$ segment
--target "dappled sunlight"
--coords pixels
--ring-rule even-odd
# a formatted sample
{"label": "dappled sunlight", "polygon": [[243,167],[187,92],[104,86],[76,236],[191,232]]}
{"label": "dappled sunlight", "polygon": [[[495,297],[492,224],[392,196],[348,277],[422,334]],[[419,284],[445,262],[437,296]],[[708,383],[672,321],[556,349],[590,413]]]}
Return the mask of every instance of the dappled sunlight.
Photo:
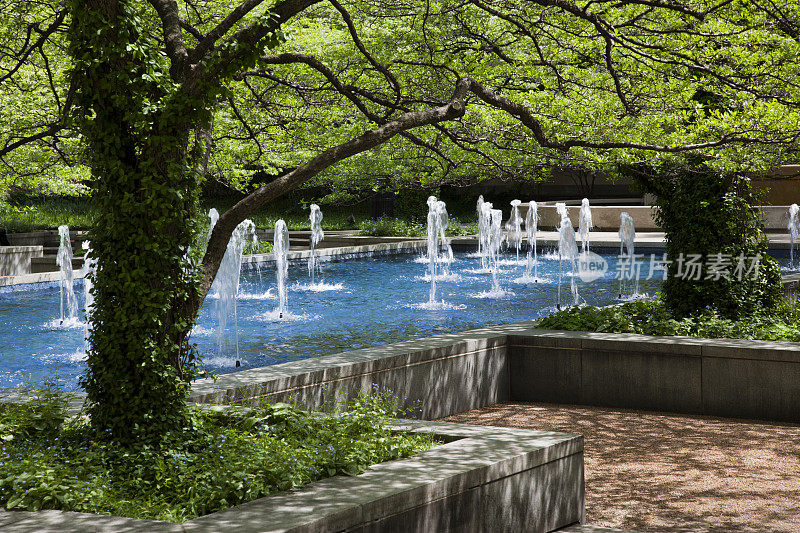
{"label": "dappled sunlight", "polygon": [[800,531],[797,495],[800,491],[800,425],[604,408],[549,404],[507,403],[450,416],[442,420],[465,423],[581,433],[585,440],[585,452],[587,523],[600,526],[673,533],[708,531],[751,533]]}

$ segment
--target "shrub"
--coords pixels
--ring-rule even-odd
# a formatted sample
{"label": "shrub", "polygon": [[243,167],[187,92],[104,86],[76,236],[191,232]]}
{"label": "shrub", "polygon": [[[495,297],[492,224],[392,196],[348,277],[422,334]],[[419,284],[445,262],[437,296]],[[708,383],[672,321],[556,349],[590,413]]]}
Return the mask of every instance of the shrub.
{"label": "shrub", "polygon": [[[639,169],[631,172],[634,178],[648,191],[656,195],[656,221],[665,232],[667,257],[671,262],[668,267],[668,276],[662,288],[665,305],[677,316],[692,316],[711,308],[721,316],[732,318],[747,316],[761,309],[774,309],[783,297],[779,264],[767,254],[768,240],[763,231],[763,222],[748,178],[733,174],[721,174],[700,166],[695,168],[663,169],[657,174]],[[699,254],[701,263],[705,265],[719,254],[731,262],[729,272],[733,273],[738,257],[760,257],[756,275],[715,279],[703,271],[699,280],[681,278],[677,276],[679,267],[678,258],[690,254]]]}
{"label": "shrub", "polygon": [[[402,219],[390,218],[381,218],[376,220],[366,220],[362,222],[360,226],[361,230],[359,234],[363,236],[372,236],[413,237],[422,237],[427,235],[427,223],[422,223],[415,220],[407,221]],[[454,217],[450,217],[448,226],[446,232],[447,237],[473,235],[477,233],[477,223],[463,224]]]}
{"label": "shrub", "polygon": [[740,319],[732,319],[721,316],[714,308],[707,309],[693,316],[677,317],[668,309],[661,295],[655,297],[627,302],[619,305],[599,308],[590,306],[568,308],[540,320],[538,326],[547,329],[620,333],[634,333],[650,335],[679,335],[712,338],[734,338],[800,342],[800,309],[783,303],[771,312],[756,313]]}
{"label": "shrub", "polygon": [[53,394],[14,404],[4,404],[0,410],[0,470],[0,505],[10,510],[58,509],[179,522],[337,474],[356,475],[375,463],[408,456],[435,445],[432,436],[394,432],[387,424],[395,414],[388,394],[365,395],[350,402],[348,410],[337,410],[327,415],[312,413],[281,403],[248,410],[193,408],[190,413],[191,430],[169,436],[158,444],[120,445],[95,432],[84,417],[66,419],[62,395]]}

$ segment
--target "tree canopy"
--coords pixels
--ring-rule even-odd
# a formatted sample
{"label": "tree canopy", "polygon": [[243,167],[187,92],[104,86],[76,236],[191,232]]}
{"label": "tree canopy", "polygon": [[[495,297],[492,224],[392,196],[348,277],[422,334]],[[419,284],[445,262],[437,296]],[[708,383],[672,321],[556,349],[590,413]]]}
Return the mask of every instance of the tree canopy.
{"label": "tree canopy", "polygon": [[[798,116],[798,5],[794,1],[710,0],[583,0],[488,0],[377,2],[302,0],[265,1],[89,0],[7,1],[0,50],[0,174],[5,182],[55,188],[85,180],[101,215],[91,235],[97,266],[89,370],[84,382],[94,423],[120,438],[157,435],[181,425],[183,400],[196,358],[186,340],[196,313],[217,271],[232,230],[253,211],[290,190],[310,183],[325,184],[335,199],[362,190],[480,179],[491,176],[526,178],[554,162],[606,167],[639,161],[675,160],[688,153],[721,170],[761,170],[797,157]],[[201,183],[209,174],[223,176],[250,193],[218,219],[202,260],[194,251],[200,234],[198,199]],[[266,184],[251,183],[254,176],[276,176]]]}

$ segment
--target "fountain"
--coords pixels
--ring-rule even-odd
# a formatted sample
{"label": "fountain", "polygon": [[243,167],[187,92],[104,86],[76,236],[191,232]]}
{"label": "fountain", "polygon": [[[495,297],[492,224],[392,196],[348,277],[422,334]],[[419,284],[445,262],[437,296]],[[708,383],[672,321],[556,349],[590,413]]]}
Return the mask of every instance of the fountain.
{"label": "fountain", "polygon": [[278,318],[282,319],[287,312],[287,299],[286,282],[288,274],[288,268],[289,234],[288,229],[284,220],[280,219],[276,222],[274,229],[274,253],[276,264],[276,269],[278,292],[278,306],[277,310]]}
{"label": "fountain", "polygon": [[[634,270],[633,265],[635,249],[635,229],[632,217],[626,212],[622,212],[620,215],[621,222],[619,232],[620,244],[619,261],[626,261],[630,262],[630,271],[634,280],[634,289],[632,297],[638,296],[638,276]],[[620,282],[619,297],[621,300],[624,289],[625,269],[620,268]]]}
{"label": "fountain", "polygon": [[529,279],[533,270],[533,281],[538,281],[538,267],[537,244],[537,239],[536,234],[538,230],[538,224],[539,216],[537,203],[531,200],[529,203],[525,221],[526,235],[528,242],[528,247],[525,277]]}
{"label": "fountain", "polygon": [[502,221],[502,211],[498,209],[491,209],[491,204],[485,204],[489,206],[489,219],[490,223],[488,256],[492,274],[492,288],[490,293],[498,296],[504,293],[500,287],[499,282],[499,273],[500,251],[503,240]]}
{"label": "fountain", "polygon": [[522,229],[522,219],[519,210],[520,200],[515,199],[510,202],[512,207],[511,213],[508,221],[506,224],[506,230],[507,234],[506,238],[508,243],[514,247],[516,251],[516,260],[519,261],[519,254],[523,238]]}
{"label": "fountain", "polygon": [[[69,321],[73,322],[77,319],[78,307],[77,298],[74,291],[74,275],[72,265],[73,253],[70,238],[69,229],[67,225],[61,225],[58,229],[60,240],[56,261],[60,269],[60,324],[64,324],[65,318]],[[65,312],[64,305],[66,299],[67,317],[65,317]]]}
{"label": "fountain", "polygon": [[563,202],[558,202],[554,205],[558,216],[559,222],[565,217],[569,217],[567,205]]}
{"label": "fountain", "polygon": [[442,273],[440,274],[440,278],[446,278],[450,276],[450,269],[454,259],[453,251],[449,240],[446,236],[446,231],[449,224],[449,215],[444,201],[437,201],[437,209],[440,217],[439,230],[440,235],[439,236],[440,247],[444,247],[444,253],[440,260],[442,264]]}
{"label": "fountain", "polygon": [[789,218],[787,227],[790,238],[790,259],[789,268],[794,270],[795,266],[794,255],[795,248],[798,244],[798,238],[800,235],[800,209],[796,203],[790,206],[788,214]]}
{"label": "fountain", "polygon": [[209,228],[206,235],[206,244],[210,238],[212,232],[219,218],[219,212],[214,208],[210,208],[208,214],[209,220],[210,218],[210,223]]}
{"label": "fountain", "polygon": [[478,227],[478,254],[481,260],[481,268],[488,271],[488,253],[490,234],[490,214],[492,207],[491,203],[484,202],[483,196],[479,196],[477,203]]}
{"label": "fountain", "polygon": [[576,279],[578,274],[577,269],[577,263],[578,253],[575,232],[574,228],[568,216],[564,212],[558,230],[559,236],[558,251],[559,263],[558,276],[557,309],[561,309],[562,260],[569,260],[571,265],[571,293],[573,297],[573,305],[579,305],[579,297]]}
{"label": "fountain", "polygon": [[[245,245],[248,241],[256,243],[255,224],[248,219],[240,223],[233,232],[229,241],[215,280],[214,285],[218,294],[217,311],[218,324],[217,328],[218,344],[218,355],[222,354],[228,316],[232,308],[234,317],[234,330],[237,361],[239,352],[238,325],[238,319],[236,298],[238,294],[243,252]],[[209,214],[213,225],[216,221],[210,212]]]}
{"label": "fountain", "polygon": [[582,252],[585,253],[589,251],[589,233],[593,226],[591,210],[588,198],[583,198],[581,204],[579,216],[579,235],[582,242]]}
{"label": "fountain", "polygon": [[317,204],[311,204],[309,217],[311,230],[310,245],[310,255],[308,261],[308,271],[311,278],[311,285],[314,286],[314,281],[315,271],[319,269],[319,261],[316,255],[315,248],[318,243],[324,239],[324,233],[321,227],[321,221],[323,216],[319,207]]}
{"label": "fountain", "polygon": [[[436,303],[436,277],[443,278],[449,276],[449,269],[453,259],[453,251],[446,237],[446,229],[449,222],[449,218],[445,203],[437,200],[434,196],[430,196],[427,201],[429,209],[427,220],[427,248],[428,268],[430,279],[429,304],[432,305]],[[443,256],[439,253],[442,247],[446,250]],[[440,263],[443,271],[439,273]]]}

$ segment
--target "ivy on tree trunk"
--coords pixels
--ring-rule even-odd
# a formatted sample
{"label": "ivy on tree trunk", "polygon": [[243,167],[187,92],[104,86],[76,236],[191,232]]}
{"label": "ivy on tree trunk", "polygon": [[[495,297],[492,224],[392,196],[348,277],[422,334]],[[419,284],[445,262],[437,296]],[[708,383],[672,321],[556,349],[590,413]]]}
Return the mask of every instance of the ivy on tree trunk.
{"label": "ivy on tree trunk", "polygon": [[92,165],[92,197],[99,215],[90,235],[96,265],[88,369],[82,383],[88,395],[89,414],[94,425],[119,440],[150,440],[186,426],[185,399],[193,369],[194,354],[186,339],[194,316],[185,312],[185,303],[195,297],[197,281],[187,252],[199,232],[195,217],[198,205],[199,183],[188,151],[190,130],[203,116],[203,100],[187,97],[169,77],[169,64],[158,53],[158,46],[142,34],[141,22],[131,2],[74,2],[69,48],[75,62],[72,79],[81,80],[76,92],[75,113],[86,140]]}

